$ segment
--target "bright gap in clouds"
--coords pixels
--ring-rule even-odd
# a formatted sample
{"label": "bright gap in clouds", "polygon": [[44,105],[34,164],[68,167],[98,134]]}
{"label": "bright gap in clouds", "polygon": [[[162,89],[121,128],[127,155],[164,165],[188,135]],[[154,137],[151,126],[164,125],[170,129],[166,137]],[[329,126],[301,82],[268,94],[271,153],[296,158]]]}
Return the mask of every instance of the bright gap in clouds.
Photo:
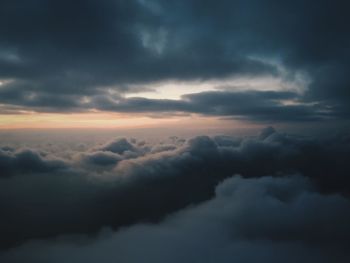
{"label": "bright gap in clouds", "polygon": [[296,73],[291,77],[283,76],[289,73],[286,72],[281,76],[245,77],[231,77],[222,79],[186,81],[169,81],[155,82],[147,84],[135,85],[130,86],[131,90],[145,90],[145,91],[125,93],[125,97],[128,98],[139,97],[151,99],[164,99],[179,100],[183,95],[188,94],[212,91],[218,91],[222,90],[235,92],[239,92],[251,90],[258,91],[290,91],[298,94],[302,94],[306,91],[310,81],[309,77],[303,73]]}
{"label": "bright gap in clouds", "polygon": [[[238,119],[214,117],[191,113],[174,112],[123,112],[111,112],[87,108],[87,112],[83,113],[72,112],[68,114],[56,112],[57,113],[50,113],[30,111],[13,106],[12,108],[7,107],[3,109],[0,104],[0,109],[5,114],[0,114],[0,129],[37,128],[129,128],[152,127],[171,127],[188,126],[192,128],[197,127],[207,127],[209,130],[215,126],[219,129],[225,129],[229,126],[242,127],[246,125],[251,126],[251,124]],[[226,78],[203,80],[190,80],[186,81],[170,80],[138,84],[132,84],[128,85],[129,91],[123,94],[126,99],[133,98],[144,98],[152,100],[182,100],[184,95],[189,94],[198,94],[203,92],[216,91],[236,92],[257,91],[287,91],[302,95],[307,89],[311,81],[307,74],[300,72],[291,72],[284,68],[281,64],[272,63],[264,61],[273,65],[279,73],[275,75],[255,76],[231,76]],[[304,104],[297,99],[293,99],[279,102],[283,105],[299,105]],[[81,99],[85,103],[90,103],[91,97],[85,96]],[[0,87],[10,81],[9,79],[0,79]],[[112,86],[109,90],[112,96],[114,94],[120,95]]]}

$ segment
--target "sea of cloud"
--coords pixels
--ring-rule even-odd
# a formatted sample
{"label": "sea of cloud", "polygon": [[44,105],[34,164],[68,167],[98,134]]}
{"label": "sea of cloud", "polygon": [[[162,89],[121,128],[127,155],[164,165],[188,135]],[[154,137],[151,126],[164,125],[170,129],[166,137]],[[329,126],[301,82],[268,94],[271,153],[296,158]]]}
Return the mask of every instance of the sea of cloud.
{"label": "sea of cloud", "polygon": [[350,241],[350,181],[349,176],[350,136],[344,133],[321,138],[281,133],[269,126],[256,136],[199,136],[188,139],[173,137],[153,142],[132,138],[119,138],[103,143],[82,143],[78,145],[61,145],[56,142],[48,142],[40,147],[16,147],[2,142],[0,152],[0,262],[266,262],[349,262],[350,256],[347,247]]}

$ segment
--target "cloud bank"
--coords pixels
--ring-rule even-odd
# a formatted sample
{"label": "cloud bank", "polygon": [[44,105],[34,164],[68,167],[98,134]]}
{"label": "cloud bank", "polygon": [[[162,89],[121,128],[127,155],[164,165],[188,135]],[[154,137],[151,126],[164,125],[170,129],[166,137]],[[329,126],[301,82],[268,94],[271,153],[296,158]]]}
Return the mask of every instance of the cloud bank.
{"label": "cloud bank", "polygon": [[[169,256],[188,239],[190,243],[182,256],[193,254],[184,261],[200,256],[193,251],[209,251],[206,240],[213,236],[213,256],[222,245],[224,256],[244,248],[248,251],[236,254],[249,262],[256,262],[255,254],[267,257],[274,250],[278,251],[271,261],[299,259],[303,262],[306,258],[319,259],[330,263],[333,253],[341,253],[339,262],[346,262],[348,255],[343,247],[348,241],[348,201],[350,185],[348,159],[350,151],[348,134],[340,134],[323,138],[315,138],[281,133],[269,126],[257,136],[238,137],[226,136],[199,136],[186,140],[176,137],[153,143],[132,139],[121,138],[99,145],[74,149],[58,148],[50,149],[17,149],[7,146],[2,147],[0,162],[2,168],[0,190],[1,232],[0,245],[4,262],[21,262],[20,258],[32,258],[33,262],[40,261],[49,262],[61,259],[68,262],[71,252],[80,260],[95,257],[83,251],[108,250],[115,245],[119,249],[107,251],[108,255],[118,258],[125,253],[124,261],[140,260],[139,253],[127,254],[134,248],[119,243],[145,242],[144,246],[150,246],[150,259],[165,257],[148,238],[158,243],[162,239]],[[207,222],[207,212],[218,217],[211,223]],[[74,244],[76,239],[87,242],[87,247]],[[104,229],[110,229],[110,239],[100,233]],[[210,232],[211,224],[222,230]],[[196,222],[202,227],[194,235]],[[171,230],[163,232],[168,225],[175,224]],[[209,232],[204,232],[205,237],[201,238],[200,233],[207,228]],[[226,245],[234,250],[225,251]],[[241,176],[230,179],[235,173]],[[56,256],[61,249],[66,252]],[[229,214],[225,217],[225,206]],[[226,240],[228,234],[232,239]]]}
{"label": "cloud bank", "polygon": [[3,253],[0,257],[7,262],[63,262],[108,262],[112,261],[125,262],[259,262],[347,262],[350,258],[345,245],[350,241],[350,228],[348,223],[350,218],[350,201],[338,195],[323,195],[315,192],[308,179],[298,176],[275,178],[268,176],[256,179],[246,179],[236,176],[225,180],[216,187],[214,197],[198,206],[188,208],[168,217],[161,224],[140,224],[125,228],[116,233],[105,231],[94,240],[87,239],[85,242],[77,237],[71,239],[63,238],[46,243],[42,241],[32,241],[14,250]]}

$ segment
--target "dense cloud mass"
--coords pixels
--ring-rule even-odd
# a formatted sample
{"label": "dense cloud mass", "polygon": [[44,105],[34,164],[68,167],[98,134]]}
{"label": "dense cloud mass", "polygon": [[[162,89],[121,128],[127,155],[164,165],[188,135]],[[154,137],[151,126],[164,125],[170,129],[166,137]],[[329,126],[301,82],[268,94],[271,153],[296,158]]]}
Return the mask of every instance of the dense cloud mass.
{"label": "dense cloud mass", "polygon": [[104,230],[95,240],[85,239],[81,237],[63,237],[48,243],[41,241],[32,241],[14,250],[3,253],[0,258],[6,262],[109,262],[113,261],[126,262],[270,262],[348,262],[350,255],[347,250],[347,245],[350,241],[350,200],[338,195],[322,195],[314,191],[309,181],[303,177],[297,176],[281,178],[265,177],[258,179],[244,179],[237,176],[226,180],[216,187],[214,198],[198,206],[191,207],[170,216],[160,224],[140,224],[123,229],[116,233]]}
{"label": "dense cloud mass", "polygon": [[41,157],[44,155],[29,149],[23,149],[16,151],[9,147],[4,147],[0,149],[0,164],[1,176],[9,176],[14,174],[18,172],[29,173],[46,173],[53,172],[56,170],[60,170],[68,168],[64,161],[57,158],[50,159]]}
{"label": "dense cloud mass", "polygon": [[350,256],[345,247],[350,240],[349,218],[350,172],[349,166],[350,142],[348,134],[339,134],[325,138],[314,138],[277,132],[269,126],[257,136],[238,137],[226,136],[199,136],[185,140],[174,136],[164,141],[151,143],[135,139],[119,138],[101,145],[73,149],[62,155],[59,149],[15,149],[11,146],[1,146],[0,221],[0,262],[108,262],[112,259],[123,262],[167,262],[230,262],[235,258],[240,262],[257,262],[261,260],[275,262],[347,262]]}
{"label": "dense cloud mass", "polygon": [[[160,111],[195,113],[268,121],[306,121],[336,119],[346,120],[349,115],[349,29],[348,2],[340,0],[334,1],[278,1],[274,0],[254,1],[229,0],[213,1],[182,0],[174,2],[155,0],[80,1],[44,0],[31,1],[3,0],[0,5],[0,96],[1,112],[8,114],[27,110],[45,112],[53,112],[102,110],[122,112],[144,112],[148,114]],[[209,94],[205,93],[187,94],[180,100],[168,100],[124,97],[127,93],[152,89],[152,84],[164,81],[197,81],[220,80],[228,78],[242,78],[253,79],[258,77],[268,77],[283,80],[280,89],[284,89],[283,82],[292,82],[299,86],[301,80],[306,83],[304,92],[289,91],[289,95],[283,93],[260,93],[248,84],[249,93],[240,94],[234,80],[229,88],[231,92],[225,95],[223,90]],[[270,83],[266,83],[263,90],[276,91]],[[285,100],[294,100],[287,104]]]}

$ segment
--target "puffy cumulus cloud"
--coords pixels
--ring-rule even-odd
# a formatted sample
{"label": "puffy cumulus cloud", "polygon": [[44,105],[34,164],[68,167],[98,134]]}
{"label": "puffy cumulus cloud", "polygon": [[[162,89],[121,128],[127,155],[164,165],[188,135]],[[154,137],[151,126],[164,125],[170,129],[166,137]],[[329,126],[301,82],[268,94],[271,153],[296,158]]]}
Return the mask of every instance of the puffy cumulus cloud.
{"label": "puffy cumulus cloud", "polygon": [[[84,234],[93,235],[106,226],[115,230],[139,222],[157,222],[169,214],[191,205],[197,204],[213,197],[215,193],[215,186],[221,181],[235,174],[240,174],[245,178],[271,176],[282,177],[286,174],[299,173],[310,179],[316,189],[322,194],[337,193],[348,197],[350,187],[348,159],[350,148],[348,136],[338,135],[329,139],[311,138],[281,133],[267,127],[259,136],[237,138],[228,136],[200,136],[184,141],[176,137],[170,138],[169,142],[150,144],[131,139],[119,139],[105,145],[92,147],[91,149],[70,154],[64,162],[68,169],[44,170],[36,169],[38,160],[48,162],[53,167],[51,162],[58,153],[53,152],[44,157],[39,157],[28,162],[16,162],[16,168],[10,176],[0,178],[0,210],[2,215],[0,219],[0,244],[2,248],[16,246],[31,239],[52,237],[70,234]],[[11,157],[0,158],[2,167],[15,167],[7,165]],[[18,151],[9,149],[5,152],[7,156],[18,156]],[[110,151],[112,149],[124,152],[120,154]],[[131,144],[133,152],[129,150]]]}
{"label": "puffy cumulus cloud", "polygon": [[[187,192],[182,197],[178,197],[178,189],[173,188],[173,183],[176,178],[172,180],[164,179],[160,176],[153,179],[139,177],[135,180],[131,180],[122,174],[111,172],[111,168],[119,161],[123,159],[136,158],[147,149],[152,150],[143,143],[139,144],[137,140],[118,139],[101,147],[95,147],[85,152],[76,153],[67,165],[72,169],[53,171],[35,171],[29,176],[25,170],[26,166],[18,168],[18,172],[13,174],[11,178],[2,181],[0,195],[0,208],[2,215],[0,222],[0,229],[3,234],[0,239],[0,247],[7,247],[16,245],[28,239],[39,237],[48,237],[68,233],[96,233],[102,226],[109,226],[114,228],[140,221],[156,221],[168,213],[182,208],[192,202],[198,202],[205,199],[205,195],[199,191],[192,192],[189,185]],[[5,166],[7,160],[2,160],[1,166]],[[121,154],[115,153],[110,150],[124,152]],[[180,184],[186,185],[185,179]],[[161,194],[163,199],[158,199]],[[134,150],[132,155],[130,149]],[[35,166],[35,162],[30,165]]]}
{"label": "puffy cumulus cloud", "polygon": [[0,165],[1,177],[5,177],[13,175],[17,173],[47,173],[54,172],[58,170],[63,170],[68,168],[68,164],[61,160],[57,158],[45,158],[43,152],[41,155],[39,152],[28,149],[20,149],[16,151],[10,147],[2,147],[0,150]]}
{"label": "puffy cumulus cloud", "polygon": [[90,165],[103,166],[105,169],[107,165],[108,166],[114,165],[118,163],[119,161],[123,159],[123,157],[118,154],[116,154],[112,152],[98,151],[93,151],[95,152],[88,153],[84,153],[78,154],[77,158],[81,160],[84,164]]}
{"label": "puffy cumulus cloud", "polygon": [[140,224],[125,228],[118,232],[102,232],[95,240],[84,237],[64,237],[46,242],[38,240],[29,242],[19,247],[1,253],[0,257],[3,262],[106,262],[218,262],[303,262],[349,262],[350,256],[347,245],[350,241],[350,200],[339,195],[323,195],[314,190],[309,180],[301,176],[292,176],[277,178],[268,176],[256,179],[246,179],[236,176],[224,181],[217,186],[213,198],[197,206],[187,208],[168,217],[160,224]]}
{"label": "puffy cumulus cloud", "polygon": [[129,143],[127,139],[123,138],[122,138],[115,141],[108,143],[100,148],[103,151],[107,151],[115,153],[122,154],[126,151],[130,151],[133,152],[137,149],[130,143]]}
{"label": "puffy cumulus cloud", "polygon": [[325,191],[340,191],[344,193],[349,193],[348,160],[348,154],[350,150],[348,136],[340,135],[330,138],[315,138],[286,134],[275,131],[271,126],[261,131],[260,135],[256,137],[237,138],[228,136],[216,136],[212,138],[205,136],[200,136],[190,139],[174,151],[146,155],[139,158],[120,161],[114,171],[119,174],[125,174],[128,178],[143,176],[147,176],[151,178],[161,176],[178,175],[189,178],[193,177],[216,181],[236,173],[251,177],[271,174],[300,172],[311,178]]}
{"label": "puffy cumulus cloud", "polygon": [[156,145],[154,148],[153,146],[151,152],[153,153],[157,153],[167,151],[172,151],[176,149],[177,147],[175,145],[164,144],[160,145]]}
{"label": "puffy cumulus cloud", "polygon": [[[146,154],[153,150],[152,147],[156,150],[162,151],[161,145],[155,145],[151,146],[142,141],[137,141],[134,137],[129,140],[125,138],[119,138],[114,140],[93,148],[85,152],[81,152],[75,155],[75,159],[86,165],[99,166],[105,169],[109,166],[110,167],[116,165],[120,161],[126,159],[136,158]],[[176,147],[171,148],[175,149]]]}

